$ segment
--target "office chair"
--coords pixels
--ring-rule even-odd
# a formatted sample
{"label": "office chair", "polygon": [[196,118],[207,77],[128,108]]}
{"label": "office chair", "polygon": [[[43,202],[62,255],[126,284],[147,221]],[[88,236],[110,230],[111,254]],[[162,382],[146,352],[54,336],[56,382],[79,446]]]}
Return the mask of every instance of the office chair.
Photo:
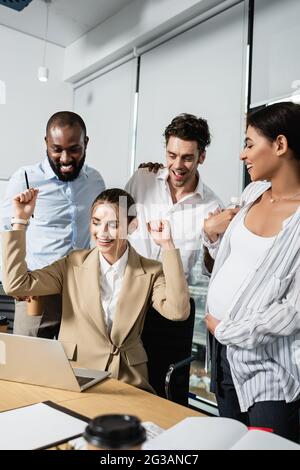
{"label": "office chair", "polygon": [[[189,365],[192,360],[191,353],[195,314],[195,305],[193,299],[190,300],[191,310],[190,315],[188,319],[184,321],[172,321],[162,317],[152,306],[147,312],[142,335],[142,340],[148,356],[148,367],[149,381],[159,396],[172,400],[184,406],[188,406],[189,378]],[[172,396],[169,390],[171,385],[172,391]]]}
{"label": "office chair", "polygon": [[2,287],[2,285],[0,282],[0,315],[5,315],[9,321],[8,332],[12,333],[13,327],[14,313],[15,307],[15,303],[13,298],[5,294]]}

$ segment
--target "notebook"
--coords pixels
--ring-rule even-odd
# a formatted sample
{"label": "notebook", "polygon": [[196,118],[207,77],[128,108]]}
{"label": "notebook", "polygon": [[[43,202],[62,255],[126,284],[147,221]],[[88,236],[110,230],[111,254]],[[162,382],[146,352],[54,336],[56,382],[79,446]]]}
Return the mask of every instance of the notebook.
{"label": "notebook", "polygon": [[33,450],[51,447],[68,440],[79,436],[83,433],[89,419],[85,417],[73,412],[50,401],[35,404],[20,408],[2,412],[0,414],[0,427],[1,431],[0,450]]}
{"label": "notebook", "polygon": [[259,430],[248,430],[247,426],[235,420],[227,418],[203,417],[188,417],[151,440],[143,446],[144,449],[169,450],[300,450],[300,445],[272,433]]}

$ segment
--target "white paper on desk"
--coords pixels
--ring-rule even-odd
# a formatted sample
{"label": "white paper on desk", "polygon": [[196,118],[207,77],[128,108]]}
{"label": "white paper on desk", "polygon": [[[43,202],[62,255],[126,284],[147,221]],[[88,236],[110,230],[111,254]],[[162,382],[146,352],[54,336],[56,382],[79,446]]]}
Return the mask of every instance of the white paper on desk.
{"label": "white paper on desk", "polygon": [[256,430],[250,430],[243,424],[235,420],[227,418],[203,417],[188,417],[166,431],[144,444],[143,449],[169,450],[228,450],[247,449],[252,450],[257,449],[300,450],[299,445],[272,433]]}
{"label": "white paper on desk", "polygon": [[231,448],[231,450],[296,450],[300,451],[300,446],[297,444],[289,440],[272,433],[259,430],[251,430],[243,436],[243,438],[236,442]]}
{"label": "white paper on desk", "polygon": [[0,413],[0,427],[1,431],[0,450],[33,450],[77,436],[83,432],[87,424],[85,421],[76,418],[43,403],[36,404]]}

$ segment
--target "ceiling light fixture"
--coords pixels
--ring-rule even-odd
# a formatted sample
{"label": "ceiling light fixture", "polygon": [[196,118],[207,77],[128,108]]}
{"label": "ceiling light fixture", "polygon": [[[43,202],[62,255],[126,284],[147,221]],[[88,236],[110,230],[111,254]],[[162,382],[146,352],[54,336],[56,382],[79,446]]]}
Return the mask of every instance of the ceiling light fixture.
{"label": "ceiling light fixture", "polygon": [[47,46],[48,34],[49,14],[49,6],[51,2],[51,0],[42,0],[45,2],[46,8],[46,22],[45,35],[44,42],[43,59],[42,66],[39,67],[38,72],[38,79],[42,82],[47,82],[49,77],[49,70],[46,65],[46,56]]}

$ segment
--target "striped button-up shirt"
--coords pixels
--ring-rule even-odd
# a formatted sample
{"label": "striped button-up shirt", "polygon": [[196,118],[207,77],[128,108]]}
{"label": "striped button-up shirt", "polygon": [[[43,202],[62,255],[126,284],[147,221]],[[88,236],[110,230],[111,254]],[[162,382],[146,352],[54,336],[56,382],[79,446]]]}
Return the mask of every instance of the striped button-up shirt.
{"label": "striped button-up shirt", "polygon": [[14,214],[12,204],[12,197],[26,189],[25,170],[28,176],[29,185],[39,189],[36,207],[34,213],[34,218],[30,218],[30,224],[27,230],[26,245],[26,253],[27,263],[30,270],[39,269],[55,261],[69,253],[72,249],[81,248],[89,248],[90,242],[89,224],[90,220],[90,210],[92,203],[98,194],[106,188],[101,175],[94,169],[84,165],[78,177],[70,182],[60,181],[51,168],[47,158],[40,163],[20,168],[10,179],[2,206],[1,217],[1,230],[11,230],[11,218]]}
{"label": "striped button-up shirt", "polygon": [[[298,210],[290,217],[284,221],[282,228],[267,251],[258,261],[256,265],[249,273],[235,297],[224,319],[219,323],[215,333],[216,339],[227,347],[227,355],[241,410],[245,411],[256,402],[270,400],[291,402],[299,398],[300,392],[300,205]],[[236,224],[242,223],[245,215],[252,203],[256,200],[271,186],[267,182],[257,182],[249,185],[245,190],[242,197],[245,205],[235,217],[222,238],[212,275],[213,279],[229,255],[231,234]]]}

